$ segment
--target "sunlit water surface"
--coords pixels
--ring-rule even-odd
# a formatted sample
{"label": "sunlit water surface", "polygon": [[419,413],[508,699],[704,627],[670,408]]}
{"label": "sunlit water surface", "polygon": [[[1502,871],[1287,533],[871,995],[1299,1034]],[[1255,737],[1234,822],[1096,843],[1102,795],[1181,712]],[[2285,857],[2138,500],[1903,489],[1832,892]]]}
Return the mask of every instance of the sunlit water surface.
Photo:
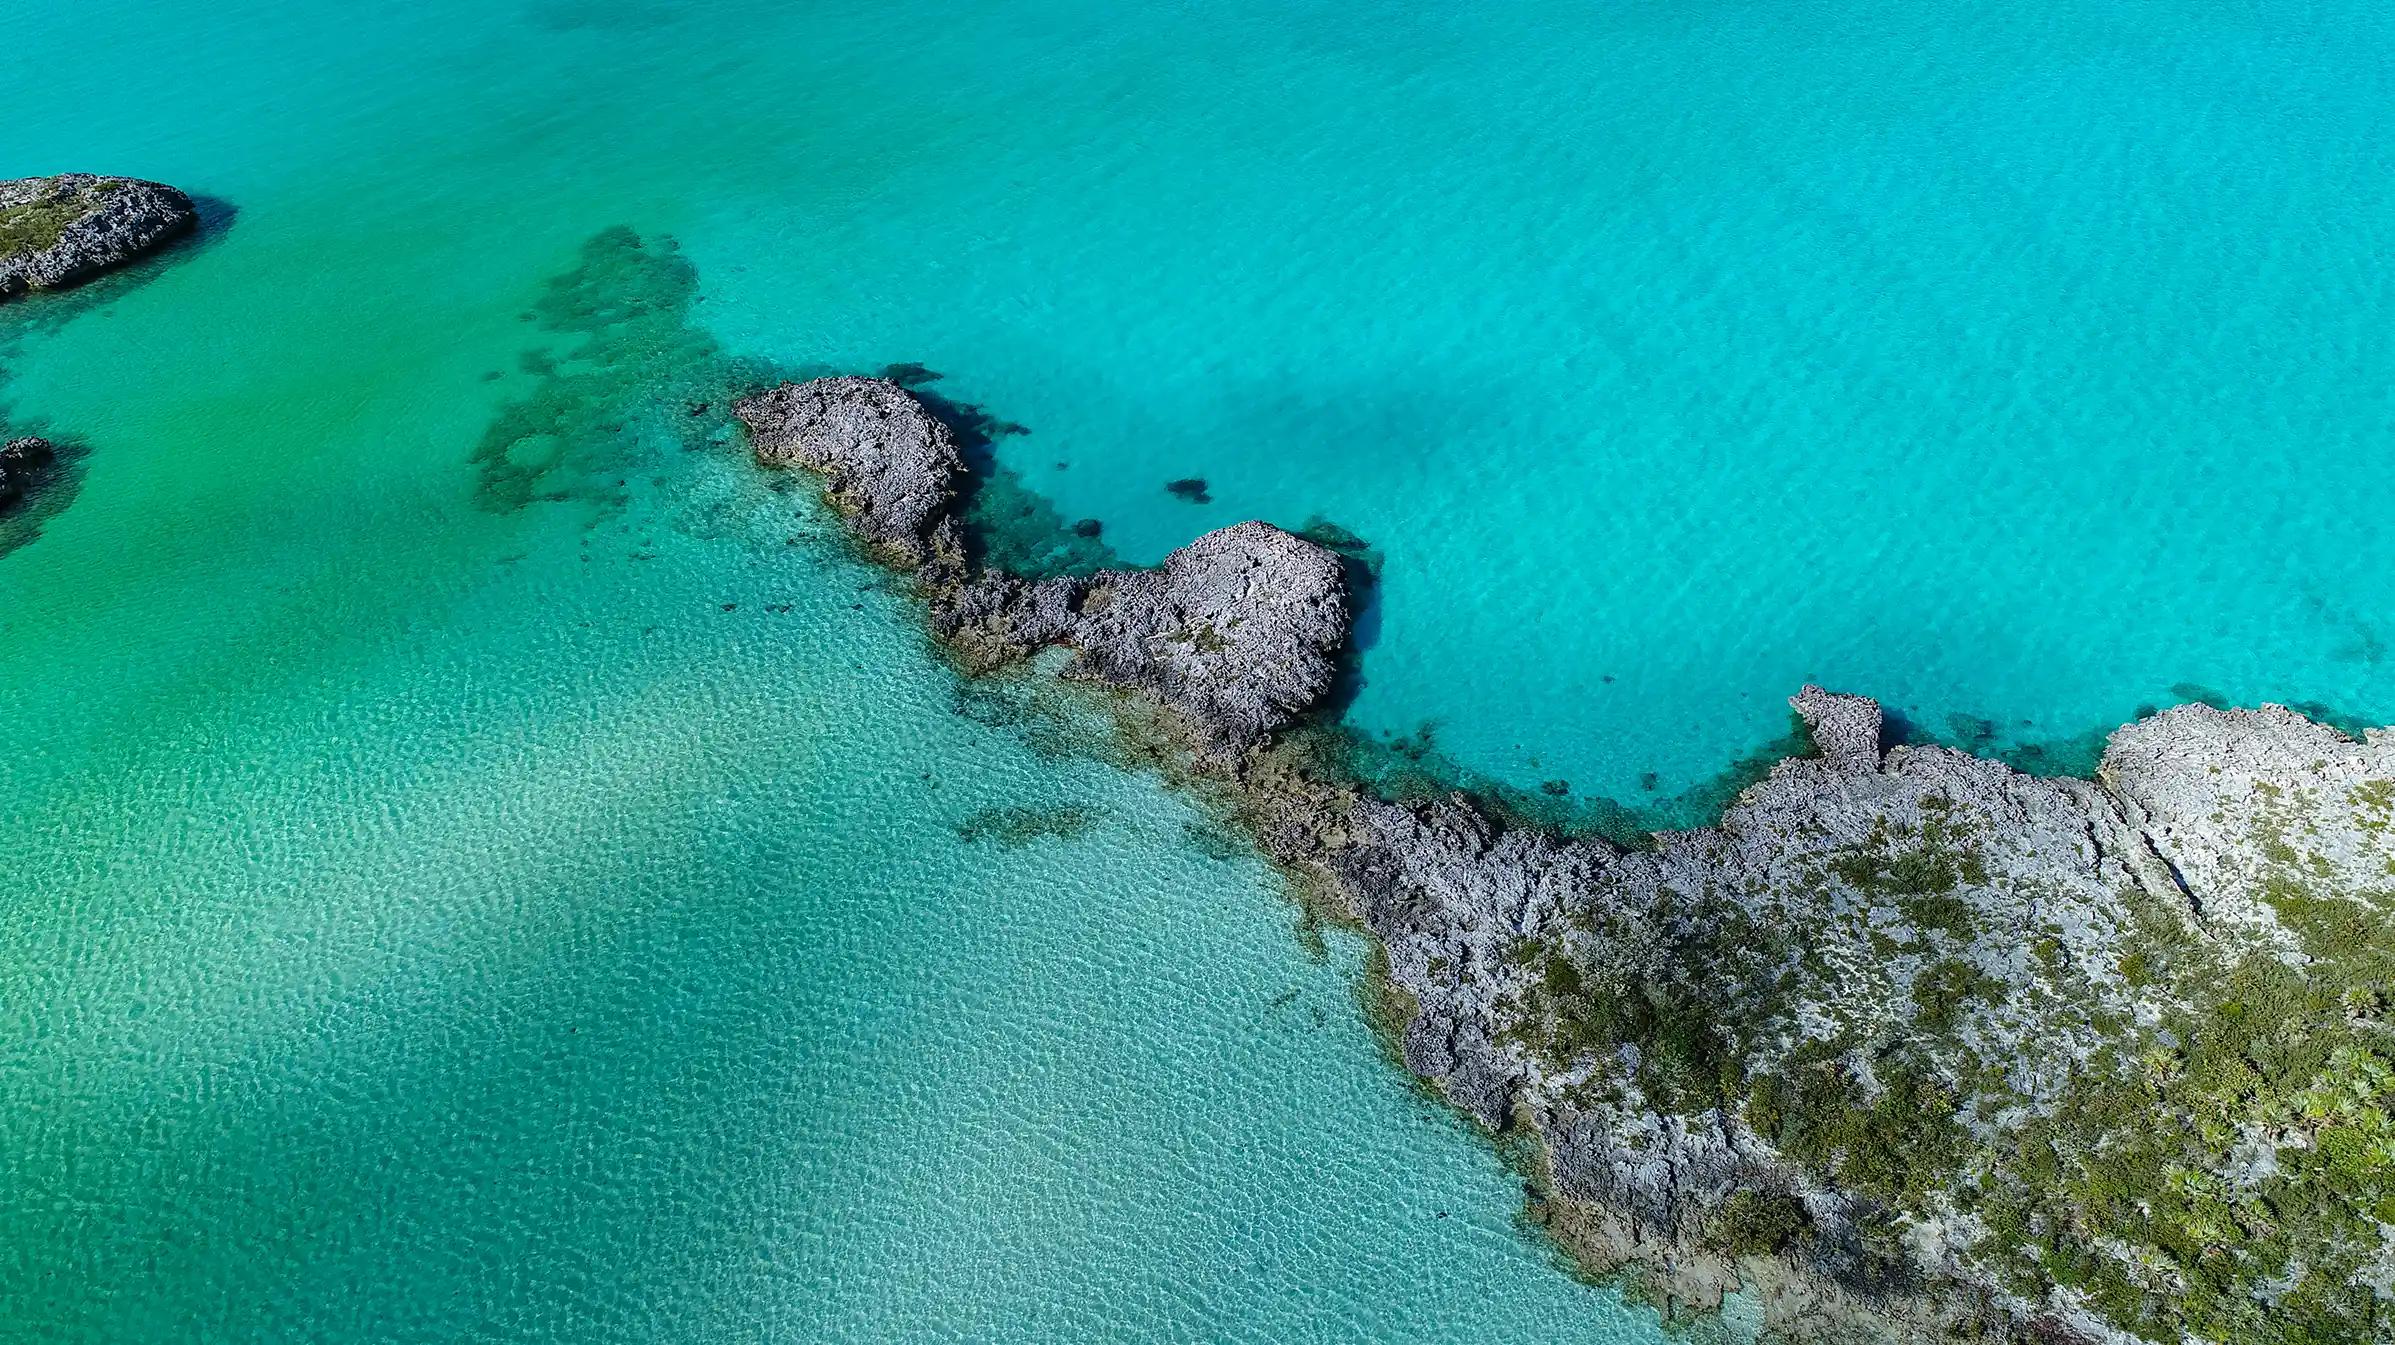
{"label": "sunlit water surface", "polygon": [[1807,677],[1882,696],[1922,732],[2062,769],[2143,703],[2281,698],[2392,720],[2390,390],[2389,10],[2357,3],[1552,5],[586,3],[94,3],[0,11],[0,63],[41,90],[0,118],[0,175],[86,168],[167,178],[209,198],[208,236],[164,262],[69,298],[0,309],[0,418],[73,440],[65,475],[0,541],[0,1334],[39,1340],[1658,1340],[1653,1317],[1570,1278],[1517,1222],[1519,1180],[1383,1061],[1353,1001],[1354,947],[1312,948],[1266,873],[1153,781],[1117,771],[1044,699],[960,686],[813,505],[747,470],[721,416],[732,391],[779,374],[920,365],[932,391],[993,416],[998,462],[1133,562],[1240,517],[1339,524],[1381,564],[1352,725],[1421,748],[1434,768],[1693,820],[1725,771],[1786,734],[1785,695]]}

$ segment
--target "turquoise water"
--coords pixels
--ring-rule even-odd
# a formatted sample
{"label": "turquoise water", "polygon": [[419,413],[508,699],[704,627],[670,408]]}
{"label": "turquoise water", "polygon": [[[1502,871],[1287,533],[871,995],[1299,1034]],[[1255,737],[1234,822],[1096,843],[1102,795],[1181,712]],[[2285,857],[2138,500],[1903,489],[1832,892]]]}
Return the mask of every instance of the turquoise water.
{"label": "turquoise water", "polygon": [[[203,355],[165,321],[196,306],[241,309],[243,220],[215,251],[27,342],[26,368],[75,357],[94,370],[193,361],[169,396],[116,398],[73,504],[11,555],[5,674],[10,822],[0,843],[0,1221],[0,1338],[35,1340],[1045,1341],[1656,1340],[1654,1319],[1573,1278],[1519,1225],[1519,1179],[1384,1061],[1353,999],[1361,951],[1343,938],[1315,950],[1263,869],[1157,784],[1104,765],[1093,727],[1013,686],[962,687],[924,645],[914,614],[803,494],[776,493],[727,446],[696,453],[681,393],[719,374],[682,261],[620,232],[557,259],[558,280],[512,288],[493,343],[343,349],[394,376],[343,383],[339,355],[281,336],[300,367]],[[495,426],[517,452],[571,430],[554,467],[475,470]],[[270,303],[243,335],[274,341]],[[468,372],[504,354],[517,374]]]}
{"label": "turquoise water", "polygon": [[0,173],[93,169],[168,178],[223,203],[200,246],[78,298],[0,310],[0,414],[83,443],[54,510],[0,544],[0,1301],[25,1339],[1655,1340],[1653,1319],[1569,1278],[1515,1224],[1518,1184],[1381,1060],[1349,997],[1355,949],[1311,955],[1269,879],[1152,782],[1115,773],[1007,696],[962,692],[810,504],[756,481],[722,431],[723,395],[768,372],[923,364],[941,392],[1012,424],[1000,460],[1134,561],[1243,516],[1344,525],[1384,558],[1355,725],[1433,739],[1462,770],[1662,805],[1785,732],[1784,696],[1808,676],[1884,697],[1927,732],[2051,756],[2152,701],[2278,697],[2395,720],[2386,642],[2389,376],[2388,12],[2356,3],[1693,6],[915,5],[100,3],[0,11],[0,52],[40,88],[0,122]]}

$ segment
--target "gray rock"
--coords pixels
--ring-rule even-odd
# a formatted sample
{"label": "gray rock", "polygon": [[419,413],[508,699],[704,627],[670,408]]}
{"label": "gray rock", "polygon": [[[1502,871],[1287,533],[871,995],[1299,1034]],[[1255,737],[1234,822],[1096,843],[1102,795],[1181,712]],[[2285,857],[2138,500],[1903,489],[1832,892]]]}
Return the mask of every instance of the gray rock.
{"label": "gray rock", "polygon": [[[1833,1050],[1867,1090],[1892,1053],[1970,1099],[1996,1078],[1991,1108],[1956,1111],[1971,1140],[2008,1153],[2025,1123],[2060,1106],[2078,1074],[2124,1040],[2122,1024],[2154,1024],[2179,1003],[2177,985],[2123,973],[2145,919],[2180,914],[2193,947],[2222,964],[2256,951],[2302,960],[2270,899],[2298,883],[2317,900],[2365,900],[2395,869],[2395,730],[2355,740],[2279,707],[2234,712],[2188,705],[2115,731],[2096,782],[2036,778],[1948,748],[1882,748],[1877,704],[1808,687],[1795,700],[1823,755],[1782,761],[1708,828],[1658,835],[1650,851],[1514,829],[1461,797],[1409,807],[1356,795],[1293,804],[1311,823],[1276,819],[1277,853],[1319,865],[1387,952],[1388,975],[1413,1011],[1400,1036],[1406,1065],[1492,1129],[1527,1124],[1538,1139],[1558,1195],[1587,1205],[1609,1240],[1599,1258],[1634,1262],[1693,1293],[1720,1273],[1704,1242],[1709,1219],[1743,1188],[1801,1193],[1814,1227],[1787,1264],[1817,1287],[1772,1309],[1801,1314],[1833,1301],[1931,1336],[1952,1320],[2033,1339],[2127,1340],[2067,1295],[2023,1300],[1977,1264],[1970,1221],[1932,1211],[1914,1218],[1903,1265],[1857,1243],[1858,1195],[1818,1186],[1732,1111],[1688,1113],[1647,1094],[1636,1048],[1601,1051],[1550,1045],[1553,967],[1567,966],[1572,1003],[1646,1003],[1739,1030],[1741,1073],[1770,1072],[1802,1049]],[[1932,973],[1955,985],[1960,967],[1973,989],[1929,1025],[1922,1015]]]}
{"label": "gray rock", "polygon": [[1211,532],[1172,553],[1154,570],[1106,570],[1087,577],[1059,577],[1033,582],[987,571],[961,584],[940,582],[941,565],[927,565],[934,624],[941,636],[984,667],[1023,658],[1043,647],[1062,644],[1076,652],[1063,675],[1133,690],[1179,714],[1199,749],[1214,757],[1235,756],[1277,734],[1322,699],[1336,677],[1336,658],[1346,639],[1349,618],[1343,567],[1335,554],[1266,523],[1250,521]]}
{"label": "gray rock", "polygon": [[1809,683],[1789,703],[1805,720],[1817,747],[1834,768],[1846,772],[1865,772],[1878,770],[1881,760],[1881,738],[1884,716],[1879,705],[1868,698],[1829,692]]}
{"label": "gray rock", "polygon": [[733,411],[749,429],[759,461],[769,466],[802,466],[823,475],[829,496],[858,535],[924,582],[939,633],[982,665],[1005,662],[1054,644],[1076,651],[1065,675],[1131,689],[1178,713],[1210,755],[1238,754],[1287,726],[1328,693],[1350,622],[1343,566],[1336,554],[1263,522],[1245,522],[1201,536],[1152,570],[1117,570],[1032,582],[996,571],[967,575],[953,507],[967,469],[948,429],[903,388],[883,380],[843,377],[788,384],[738,402]]}
{"label": "gray rock", "polygon": [[1281,730],[1329,692],[1350,622],[1343,568],[1337,555],[1269,524],[1252,520],[1210,532],[1174,552],[1155,570],[1103,571],[1085,584],[1074,622],[1062,638],[1078,651],[1067,674],[1140,690],[1186,717],[1215,751],[1240,751]]}
{"label": "gray rock", "polygon": [[[967,568],[952,505],[964,468],[943,428],[894,384],[842,378],[783,388],[740,404],[763,462],[813,467],[858,532],[917,576],[942,639],[977,665],[1007,662],[1057,644],[1075,651],[1064,673],[1127,688],[1181,715],[1198,749],[1190,767],[1220,787],[1264,850],[1369,929],[1384,951],[1404,1063],[1488,1128],[1526,1130],[1551,1182],[1550,1227],[1601,1267],[1637,1266],[1674,1299],[1708,1304],[1737,1282],[1758,1291],[1769,1324],[1809,1338],[1896,1341],[1944,1338],[2128,1341],[2068,1289],[2029,1294],[1977,1258],[1984,1227],[1933,1183],[1922,1207],[1896,1211],[1782,1155],[1734,1091],[1767,1076],[1838,1080],[1843,1107],[1867,1111],[1908,1078],[1905,1106],[1945,1096],[1956,1143],[2000,1166],[2032,1121],[2059,1115],[2076,1081],[2190,1002],[2137,954],[2154,937],[2184,939],[2175,957],[2214,967],[2260,951],[2299,963],[2303,951],[2272,905],[2297,883],[2327,900],[2376,891],[2395,864],[2395,731],[2355,740],[2277,707],[2235,713],[2185,706],[2115,732],[2096,781],[2036,778],[1948,748],[1886,747],[1877,703],[1807,685],[1794,699],[1820,755],[1781,761],[1709,827],[1659,835],[1639,851],[1518,827],[1461,796],[1408,804],[1376,798],[1274,736],[1327,696],[1351,615],[1338,556],[1264,523],[1248,522],[1200,537],[1155,568],[1036,580]],[[1726,1253],[1715,1223],[1743,1192],[1800,1202],[1803,1230],[1769,1257]]]}
{"label": "gray rock", "polygon": [[195,227],[198,215],[189,197],[173,187],[137,179],[66,173],[58,176],[0,181],[0,300],[30,289],[52,289],[70,285],[152,251]]}
{"label": "gray rock", "polygon": [[826,493],[860,538],[908,569],[930,560],[935,529],[952,507],[965,466],[952,432],[917,399],[895,383],[858,376],[786,384],[735,403],[734,413],[748,428],[758,460],[769,467],[804,466],[823,477]]}
{"label": "gray rock", "polygon": [[2395,732],[2374,728],[2360,742],[2275,704],[2252,710],[2224,710],[2192,703],[2123,727],[2110,737],[2098,776],[2215,934],[2264,941],[2292,958],[2298,951],[2266,897],[2270,883],[2298,880],[2308,887],[2339,893],[2377,892],[2395,870]]}

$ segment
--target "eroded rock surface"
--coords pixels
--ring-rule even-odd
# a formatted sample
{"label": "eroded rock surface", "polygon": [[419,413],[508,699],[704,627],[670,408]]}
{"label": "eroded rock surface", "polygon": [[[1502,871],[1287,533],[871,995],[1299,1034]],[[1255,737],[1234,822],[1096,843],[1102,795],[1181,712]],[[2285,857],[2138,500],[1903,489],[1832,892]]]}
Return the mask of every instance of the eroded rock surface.
{"label": "eroded rock surface", "polygon": [[749,427],[760,462],[808,467],[825,477],[828,495],[860,536],[922,579],[941,633],[984,665],[1010,661],[1055,644],[1075,651],[1066,675],[1138,691],[1182,716],[1208,751],[1235,754],[1262,742],[1316,704],[1330,687],[1350,620],[1342,565],[1336,554],[1268,524],[1250,521],[1212,532],[1171,554],[1153,570],[1117,570],[1031,582],[1000,572],[970,570],[952,513],[966,467],[947,428],[905,389],[884,380],[844,377],[788,384],[739,402],[734,413]]}
{"label": "eroded rock surface", "polygon": [[1343,567],[1334,553],[1268,524],[1250,521],[1203,535],[1151,570],[1113,570],[1028,584],[1005,576],[985,576],[935,600],[935,622],[984,660],[1020,657],[1042,646],[1061,643],[1076,652],[1064,675],[1133,689],[1181,714],[1209,754],[1236,754],[1269,739],[1319,702],[1332,685],[1349,620]]}
{"label": "eroded rock surface", "polygon": [[192,230],[198,217],[190,197],[173,187],[137,179],[76,174],[0,181],[0,300],[33,289],[53,289],[70,285],[139,257]]}
{"label": "eroded rock surface", "polygon": [[2115,732],[2096,781],[2035,778],[1948,748],[1884,745],[1877,703],[1808,686],[1791,701],[1820,751],[1780,762],[1708,828],[1658,835],[1642,850],[1522,828],[1469,797],[1397,802],[1367,794],[1291,726],[1328,692],[1350,612],[1336,556],[1261,522],[1208,533],[1154,569],[1035,581],[969,567],[951,508],[962,467],[887,384],[847,378],[780,389],[744,409],[764,459],[815,466],[859,532],[916,573],[942,639],[977,666],[1069,645],[1069,674],[1132,689],[1177,712],[1193,752],[1175,769],[1216,798],[1305,889],[1363,924],[1385,949],[1404,1062],[1485,1126],[1527,1134],[1545,1171],[1536,1211],[1582,1257],[1700,1306],[1744,1285],[1781,1331],[1815,1340],[2259,1341],[2395,1339],[2395,733],[2356,740],[2283,709],[2180,707]]}
{"label": "eroded rock surface", "polygon": [[2395,851],[2389,844],[2390,811],[2395,809],[2395,734],[2375,729],[2361,742],[2281,707],[2229,712],[2204,705],[2184,705],[2116,731],[2104,755],[2099,776],[2196,904],[2198,918],[2226,934],[2229,926],[2294,954],[2299,946],[2287,936],[2274,904],[2274,884],[2284,893],[2289,856],[2300,850],[2303,881],[2347,893],[2367,893],[2395,887]]}
{"label": "eroded rock surface", "polygon": [[747,426],[759,462],[771,467],[806,467],[822,476],[827,494],[861,538],[911,568],[929,560],[931,533],[953,504],[964,464],[953,433],[917,399],[894,383],[861,377],[842,377],[787,384],[737,402],[733,413]]}
{"label": "eroded rock surface", "polygon": [[[1709,828],[1657,836],[1651,851],[1509,829],[1464,798],[1405,806],[1352,793],[1284,856],[1322,864],[1387,950],[1390,977],[1414,1007],[1402,1037],[1406,1063],[1490,1127],[1525,1126],[1542,1139],[1562,1231],[1597,1262],[1638,1267],[1666,1294],[1703,1302],[1741,1281],[1763,1289],[1772,1319],[1839,1339],[1917,1340],[1954,1330],[2001,1339],[2174,1340],[2227,1325],[2251,1340],[2303,1301],[2305,1329],[2383,1339],[2395,1256],[2380,1192],[2395,1191],[2395,1038],[2384,979],[2394,958],[2395,733],[2356,741],[2277,706],[2241,712],[2186,705],[2115,732],[2097,782],[2034,778],[1944,747],[1879,748],[1880,710],[1869,701],[1808,688],[1791,703],[1810,723],[1823,755],[1781,762]],[[2200,1281],[2178,1269],[2186,1247],[2217,1260]]]}

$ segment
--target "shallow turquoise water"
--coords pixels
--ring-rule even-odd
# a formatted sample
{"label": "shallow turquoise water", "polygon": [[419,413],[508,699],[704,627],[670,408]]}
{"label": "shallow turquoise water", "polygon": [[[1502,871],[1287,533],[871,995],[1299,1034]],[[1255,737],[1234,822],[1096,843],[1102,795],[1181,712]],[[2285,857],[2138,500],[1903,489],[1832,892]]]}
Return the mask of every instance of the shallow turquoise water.
{"label": "shallow turquoise water", "polygon": [[[2389,377],[2388,13],[2358,4],[1606,6],[998,5],[100,3],[0,11],[0,48],[43,89],[0,123],[0,173],[96,168],[173,179],[238,211],[168,265],[0,317],[0,410],[86,441],[72,496],[0,569],[0,1299],[29,1338],[1652,1340],[1652,1321],[1565,1277],[1514,1225],[1514,1180],[1379,1059],[1348,998],[1353,949],[1313,961],[1265,874],[1192,837],[1184,807],[959,689],[804,502],[763,489],[718,435],[723,390],[771,368],[930,367],[942,392],[1025,428],[996,447],[1029,484],[1139,561],[1235,518],[1332,519],[1386,558],[1357,725],[1435,737],[1467,769],[1641,801],[1673,798],[1786,730],[1780,699],[1808,676],[1884,697],[1926,729],[2002,748],[2073,738],[2185,693],[2308,700],[2395,720],[2386,645]],[[1006,849],[976,819],[1019,807],[1085,809],[1087,829]]]}
{"label": "shallow turquoise water", "polygon": [[[0,702],[10,710],[0,941],[0,1338],[36,1340],[1050,1341],[1655,1340],[1654,1319],[1571,1277],[1518,1224],[1519,1184],[1490,1150],[1383,1061],[1353,1000],[1360,950],[1341,939],[1313,954],[1265,872],[1154,782],[1104,765],[1091,726],[1015,687],[962,687],[925,647],[914,615],[802,494],[776,493],[729,448],[686,452],[684,405],[644,408],[712,366],[673,253],[618,233],[556,260],[567,283],[511,289],[496,345],[351,350],[389,375],[347,384],[263,307],[242,334],[334,375],[319,386],[258,358],[193,368],[171,397],[122,399],[73,504],[12,555]],[[166,316],[239,297],[211,287],[218,252],[28,341],[28,365],[77,354],[113,368],[177,357]],[[467,461],[485,426],[567,425],[584,437],[526,507]],[[541,373],[446,378],[500,356]]]}

